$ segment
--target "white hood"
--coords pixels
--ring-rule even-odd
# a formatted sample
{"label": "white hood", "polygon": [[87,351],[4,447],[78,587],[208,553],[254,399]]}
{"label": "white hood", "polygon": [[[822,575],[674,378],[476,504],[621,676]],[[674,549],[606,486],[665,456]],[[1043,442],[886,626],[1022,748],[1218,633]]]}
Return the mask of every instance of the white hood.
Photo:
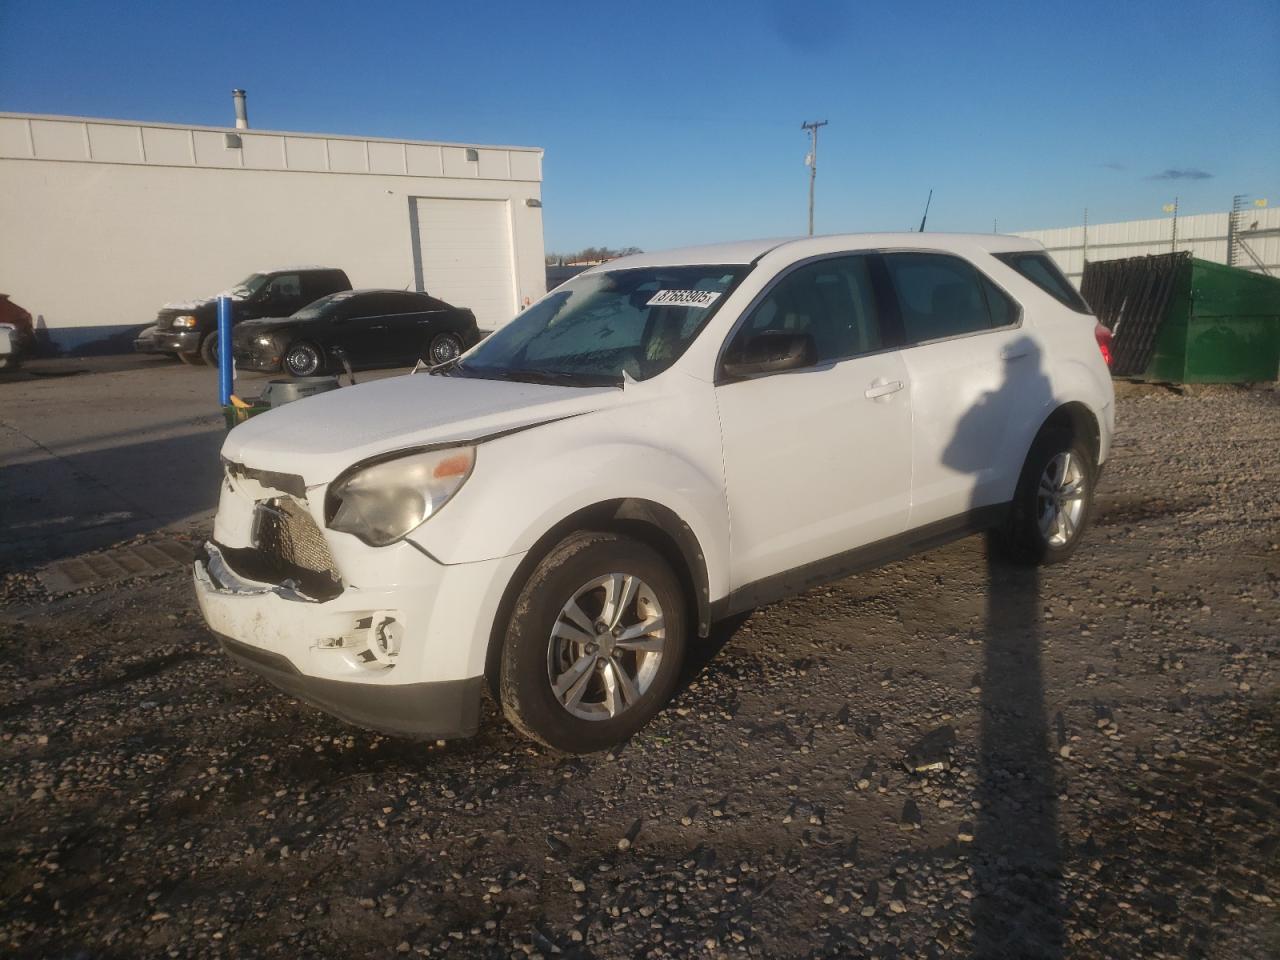
{"label": "white hood", "polygon": [[255,417],[232,429],[224,443],[222,457],[250,468],[300,475],[308,487],[325,483],[356,462],[389,451],[427,444],[478,439],[507,430],[599,409],[622,395],[617,388],[584,388],[420,374],[407,375],[336,390],[294,402]]}

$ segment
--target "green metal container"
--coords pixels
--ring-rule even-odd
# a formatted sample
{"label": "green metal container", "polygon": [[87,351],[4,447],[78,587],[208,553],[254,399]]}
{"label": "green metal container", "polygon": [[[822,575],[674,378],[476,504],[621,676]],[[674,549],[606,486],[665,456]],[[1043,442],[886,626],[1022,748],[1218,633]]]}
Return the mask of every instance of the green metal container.
{"label": "green metal container", "polygon": [[1155,339],[1153,355],[1143,374],[1143,379],[1184,383],[1228,383],[1265,382],[1280,379],[1280,279],[1199,259],[1188,258],[1177,265],[1178,272],[1166,312]]}

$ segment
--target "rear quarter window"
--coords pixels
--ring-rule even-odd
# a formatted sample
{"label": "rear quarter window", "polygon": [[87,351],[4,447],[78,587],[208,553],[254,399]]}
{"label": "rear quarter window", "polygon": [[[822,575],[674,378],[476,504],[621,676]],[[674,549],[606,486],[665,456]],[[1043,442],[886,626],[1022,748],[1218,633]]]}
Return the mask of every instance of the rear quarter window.
{"label": "rear quarter window", "polygon": [[983,331],[1017,321],[1016,307],[970,263],[953,255],[935,253],[893,252],[883,256],[899,306],[906,344],[910,345]]}
{"label": "rear quarter window", "polygon": [[1064,305],[1077,312],[1091,314],[1090,308],[1047,253],[1035,251],[998,253],[992,256],[1011,268]]}

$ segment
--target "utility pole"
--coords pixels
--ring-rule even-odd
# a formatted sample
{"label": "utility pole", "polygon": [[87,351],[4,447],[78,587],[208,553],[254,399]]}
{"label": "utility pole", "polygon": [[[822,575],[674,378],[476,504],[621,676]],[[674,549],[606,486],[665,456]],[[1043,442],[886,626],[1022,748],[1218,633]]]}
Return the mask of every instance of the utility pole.
{"label": "utility pole", "polygon": [[1172,204],[1165,204],[1162,209],[1167,213],[1172,213],[1171,248],[1171,252],[1176,252],[1178,207],[1179,200],[1176,196]]}
{"label": "utility pole", "polygon": [[816,166],[819,128],[828,124],[828,121],[802,122],[802,129],[809,132],[811,139],[811,150],[805,161],[810,168],[809,203],[808,232],[811,237],[814,233],[814,198],[816,174]]}

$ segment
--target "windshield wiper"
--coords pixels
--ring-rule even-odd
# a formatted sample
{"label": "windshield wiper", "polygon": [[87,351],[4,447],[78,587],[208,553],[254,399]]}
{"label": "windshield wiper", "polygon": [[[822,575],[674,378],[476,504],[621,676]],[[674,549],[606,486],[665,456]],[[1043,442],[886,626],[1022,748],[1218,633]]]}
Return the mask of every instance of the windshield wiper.
{"label": "windshield wiper", "polygon": [[428,373],[434,375],[455,376],[459,375],[464,376],[468,375],[462,364],[460,356],[438,365],[427,368]]}
{"label": "windshield wiper", "polygon": [[620,387],[624,384],[621,376],[611,374],[532,369],[471,367],[456,363],[447,373],[455,373],[461,376],[538,384],[586,387],[607,386]]}

